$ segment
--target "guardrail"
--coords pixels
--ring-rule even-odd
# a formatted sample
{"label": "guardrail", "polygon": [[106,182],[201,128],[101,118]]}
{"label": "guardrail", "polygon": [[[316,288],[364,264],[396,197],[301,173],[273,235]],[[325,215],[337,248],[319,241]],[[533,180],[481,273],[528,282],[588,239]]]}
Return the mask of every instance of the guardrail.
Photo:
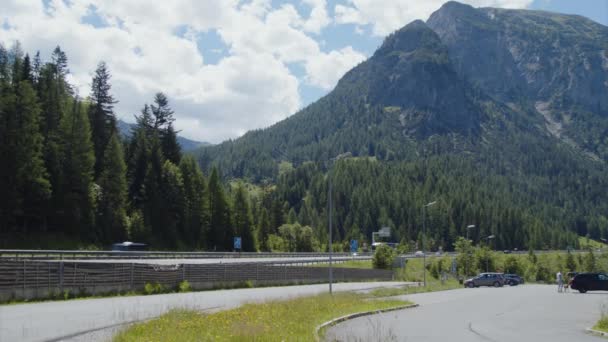
{"label": "guardrail", "polygon": [[[329,257],[329,253],[309,252],[296,252],[282,253],[260,252],[178,252],[156,251],[94,251],[72,250],[22,250],[0,249],[0,259],[28,259],[47,260],[56,259],[60,260],[69,259],[172,259],[190,259],[199,258],[203,259],[224,258],[290,258],[294,257],[298,258]],[[351,253],[335,252],[331,256],[338,257],[342,257],[351,256]],[[359,256],[371,256],[373,253],[358,253]]]}

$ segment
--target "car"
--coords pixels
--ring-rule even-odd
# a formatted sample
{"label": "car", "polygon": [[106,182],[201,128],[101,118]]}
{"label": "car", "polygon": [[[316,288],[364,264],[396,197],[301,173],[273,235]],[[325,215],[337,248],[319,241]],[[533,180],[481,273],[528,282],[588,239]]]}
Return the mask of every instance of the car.
{"label": "car", "polygon": [[504,274],[505,281],[505,285],[515,286],[517,285],[524,284],[524,279],[518,275],[516,274]]}
{"label": "car", "polygon": [[511,254],[512,252],[513,251],[506,249],[508,250],[504,250],[503,253],[506,254]]}
{"label": "car", "polygon": [[581,293],[585,293],[588,291],[608,291],[608,275],[601,273],[579,273],[568,284],[571,289],[577,290]]}
{"label": "car", "polygon": [[464,286],[470,288],[482,286],[488,286],[501,287],[505,285],[505,278],[502,273],[482,273],[477,276],[473,278],[468,279],[464,282]]}
{"label": "car", "polygon": [[416,256],[414,257],[423,257],[425,255],[424,252],[420,251],[416,251],[414,255]]}

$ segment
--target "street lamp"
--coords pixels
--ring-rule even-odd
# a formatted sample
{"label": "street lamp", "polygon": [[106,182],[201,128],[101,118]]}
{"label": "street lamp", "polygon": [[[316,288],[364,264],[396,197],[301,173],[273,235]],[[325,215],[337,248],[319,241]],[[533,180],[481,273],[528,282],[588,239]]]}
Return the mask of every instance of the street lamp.
{"label": "street lamp", "polygon": [[335,165],[335,162],[341,159],[350,157],[352,153],[348,152],[339,155],[335,157],[330,160],[331,164],[328,173],[328,191],[329,213],[329,274],[329,291],[330,295],[333,294],[332,288],[333,276],[332,257],[333,253],[332,242],[332,208],[333,210],[332,192],[333,165]]}
{"label": "street lamp", "polygon": [[436,204],[436,200],[423,206],[423,239],[422,243],[423,261],[423,280],[425,288],[427,284],[426,281],[426,253],[425,249],[426,239],[426,234],[425,215],[426,207],[429,207]]}
{"label": "street lamp", "polygon": [[[468,276],[468,272],[469,256],[469,252],[467,249],[467,254],[465,266],[465,276]],[[468,243],[469,241],[469,230],[474,228],[477,226],[473,225],[468,225],[466,228],[466,237]]]}
{"label": "street lamp", "polygon": [[[489,241],[495,238],[495,235],[490,235],[486,237],[484,239],[488,240],[487,241],[488,246],[490,244]],[[486,272],[489,272],[489,258],[490,257],[486,258]]]}

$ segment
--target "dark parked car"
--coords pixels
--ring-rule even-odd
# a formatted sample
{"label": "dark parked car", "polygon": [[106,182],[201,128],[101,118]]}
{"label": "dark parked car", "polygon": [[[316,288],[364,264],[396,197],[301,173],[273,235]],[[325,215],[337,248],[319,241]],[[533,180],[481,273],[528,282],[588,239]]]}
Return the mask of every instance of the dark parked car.
{"label": "dark parked car", "polygon": [[504,274],[505,281],[505,285],[516,286],[524,283],[524,279],[518,275],[516,274]]}
{"label": "dark parked car", "polygon": [[585,293],[588,291],[608,291],[608,275],[601,273],[579,273],[570,281],[569,285],[571,289],[577,290],[581,293]]}
{"label": "dark parked car", "polygon": [[464,282],[464,286],[470,288],[482,286],[487,286],[502,287],[505,283],[505,279],[502,273],[482,273],[477,276],[473,278],[469,279]]}

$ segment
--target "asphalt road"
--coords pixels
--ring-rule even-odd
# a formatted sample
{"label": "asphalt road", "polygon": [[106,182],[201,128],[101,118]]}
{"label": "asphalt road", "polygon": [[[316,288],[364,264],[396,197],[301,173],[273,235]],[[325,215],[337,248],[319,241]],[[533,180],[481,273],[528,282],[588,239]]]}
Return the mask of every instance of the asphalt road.
{"label": "asphalt road", "polygon": [[487,341],[534,341],[565,342],[608,341],[605,339],[589,335],[584,329],[590,327],[599,319],[602,305],[608,305],[608,292],[568,293],[557,293],[556,286],[540,285],[526,285],[514,287],[462,289],[432,293],[410,295],[398,297],[418,303],[421,307],[359,318],[339,324],[327,331],[326,341],[414,341],[418,342],[437,341]]}
{"label": "asphalt road", "polygon": [[[212,291],[146,296],[116,297],[97,299],[62,301],[0,306],[0,341],[105,341],[117,330],[123,327],[126,323],[140,321],[156,317],[174,308],[179,308],[209,311],[226,309],[239,306],[246,303],[316,294],[328,291],[328,284]],[[364,290],[378,287],[395,286],[406,284],[397,282],[373,282],[371,283],[344,283],[334,284],[334,291]]]}

